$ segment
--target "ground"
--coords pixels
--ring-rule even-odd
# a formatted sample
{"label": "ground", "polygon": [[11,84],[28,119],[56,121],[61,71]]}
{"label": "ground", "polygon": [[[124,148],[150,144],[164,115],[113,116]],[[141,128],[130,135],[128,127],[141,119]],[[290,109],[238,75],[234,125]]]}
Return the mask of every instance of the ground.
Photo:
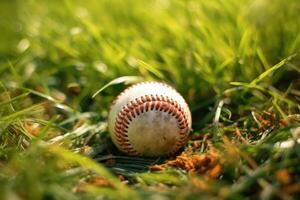
{"label": "ground", "polygon": [[[39,1],[3,0],[0,4],[0,199],[295,199],[299,198],[300,192],[300,113],[300,67],[299,49],[300,45],[300,4],[298,0],[213,0],[209,1],[187,0],[137,0]],[[119,93],[129,85],[142,81],[158,81],[170,84],[180,92],[190,106],[193,120],[192,131],[186,144],[176,155],[157,158],[149,158],[124,155],[114,147],[107,131],[107,116],[110,104]]]}

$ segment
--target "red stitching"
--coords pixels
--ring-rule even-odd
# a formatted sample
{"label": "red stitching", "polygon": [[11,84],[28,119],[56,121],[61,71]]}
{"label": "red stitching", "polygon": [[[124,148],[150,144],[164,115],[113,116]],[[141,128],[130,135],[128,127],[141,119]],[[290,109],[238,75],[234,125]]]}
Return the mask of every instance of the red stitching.
{"label": "red stitching", "polygon": [[187,115],[184,111],[184,109],[180,106],[178,102],[172,99],[167,96],[159,95],[161,96],[155,95],[146,95],[136,99],[130,102],[123,106],[119,113],[117,115],[114,128],[117,141],[122,150],[132,155],[139,155],[139,153],[134,149],[130,143],[127,133],[130,122],[131,121],[142,113],[151,110],[157,110],[167,112],[173,116],[177,119],[180,132],[180,136],[178,141],[173,149],[170,153],[171,154],[175,153],[185,142],[187,138],[187,134],[190,128],[188,122]]}
{"label": "red stitching", "polygon": [[127,91],[137,86],[145,84],[159,84],[168,88],[172,90],[178,94],[180,95],[175,89],[167,84],[161,82],[149,81],[145,81],[143,82],[137,83],[127,88],[120,93],[112,103],[111,102],[110,108],[109,110],[113,109],[112,108],[116,103],[120,97],[127,93]]}

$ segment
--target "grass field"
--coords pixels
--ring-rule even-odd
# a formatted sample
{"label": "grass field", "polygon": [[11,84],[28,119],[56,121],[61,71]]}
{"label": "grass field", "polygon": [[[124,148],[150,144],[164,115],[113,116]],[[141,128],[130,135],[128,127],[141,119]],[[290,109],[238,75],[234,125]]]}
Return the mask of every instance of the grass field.
{"label": "grass field", "polygon": [[[1,0],[0,8],[0,199],[132,199],[292,199],[300,198],[300,8],[300,0],[140,0],[87,0],[41,1]],[[184,96],[192,112],[193,130],[186,145],[176,156],[160,158],[132,157],[120,153],[111,142],[107,129],[107,116],[110,103],[126,86],[141,81],[161,81],[172,85]]]}

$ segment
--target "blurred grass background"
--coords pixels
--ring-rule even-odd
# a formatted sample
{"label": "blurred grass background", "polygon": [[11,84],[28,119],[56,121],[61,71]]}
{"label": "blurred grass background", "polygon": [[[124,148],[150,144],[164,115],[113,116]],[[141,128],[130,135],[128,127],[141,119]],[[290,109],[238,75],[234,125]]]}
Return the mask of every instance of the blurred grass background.
{"label": "blurred grass background", "polygon": [[[215,0],[209,1],[187,0],[158,0],[138,1],[134,0],[42,1],[1,0],[0,5],[0,91],[0,142],[0,199],[75,199],[100,197],[111,198],[174,198],[173,189],[182,192],[178,198],[195,198],[195,194],[203,198],[245,198],[249,195],[253,197],[292,198],[295,192],[281,194],[283,189],[274,174],[278,169],[287,168],[295,177],[289,183],[295,183],[299,193],[299,160],[299,145],[278,154],[275,159],[273,147],[275,143],[299,136],[293,130],[299,126],[300,70],[299,66],[300,28],[300,4],[298,0]],[[143,171],[156,160],[124,157],[115,158],[123,161],[115,167],[104,167],[75,153],[81,152],[99,161],[106,160],[105,156],[116,153],[106,133],[106,118],[109,105],[125,84],[137,82],[143,80],[155,80],[167,82],[176,88],[186,99],[192,109],[194,130],[192,137],[207,134],[213,135],[215,147],[223,144],[223,136],[233,132],[238,127],[250,144],[236,144],[239,151],[248,153],[257,163],[259,172],[263,174],[231,187],[231,184],[246,177],[244,157],[233,165],[225,162],[222,173],[213,183],[210,189],[199,189],[185,172],[180,171],[162,172],[159,177]],[[113,182],[111,187],[98,187],[93,184],[86,186],[83,193],[76,191],[75,186],[92,176],[91,170]],[[123,174],[131,186],[121,184],[108,170]],[[268,118],[269,124],[263,126],[257,115],[264,116],[266,111],[275,116],[273,121]],[[111,81],[111,85],[92,98],[94,93]],[[261,188],[251,194],[246,186],[253,189]],[[287,161],[281,166],[276,165],[282,160]],[[283,119],[288,124],[282,127]],[[271,164],[277,169],[268,169]],[[202,148],[200,154],[206,151]]]}

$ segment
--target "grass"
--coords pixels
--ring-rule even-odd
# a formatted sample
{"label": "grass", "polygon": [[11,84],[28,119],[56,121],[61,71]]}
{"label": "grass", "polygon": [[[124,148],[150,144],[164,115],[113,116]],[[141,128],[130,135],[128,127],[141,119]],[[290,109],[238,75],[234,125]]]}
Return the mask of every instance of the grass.
{"label": "grass", "polygon": [[[300,3],[296,0],[283,1],[277,0],[218,0],[208,1],[186,0],[153,0],[147,1],[121,0],[57,1],[0,1],[0,4],[0,112],[0,199],[238,199],[298,199],[300,192],[300,147],[299,142],[300,112],[300,81],[299,77],[300,21],[299,17]],[[173,86],[184,96],[191,108],[193,119],[193,129],[188,142],[176,157],[160,158],[129,157],[116,150],[109,137],[107,130],[107,114],[110,103],[127,85],[146,80],[163,81]]]}

